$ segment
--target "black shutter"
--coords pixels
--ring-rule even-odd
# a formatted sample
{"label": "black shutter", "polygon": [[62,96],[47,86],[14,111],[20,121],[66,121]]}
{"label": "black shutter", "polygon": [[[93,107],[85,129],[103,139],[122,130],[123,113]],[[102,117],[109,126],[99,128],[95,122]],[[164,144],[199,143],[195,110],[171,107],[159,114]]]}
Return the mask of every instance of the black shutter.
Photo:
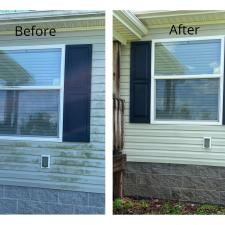
{"label": "black shutter", "polygon": [[150,103],[151,81],[151,42],[132,42],[131,45],[131,56],[130,69],[131,67],[130,74],[130,112],[130,123],[150,123]]}
{"label": "black shutter", "polygon": [[64,88],[64,102],[63,125],[63,141],[90,142],[90,113],[91,79],[91,74],[92,52],[92,45],[67,45],[66,48],[65,69]]}

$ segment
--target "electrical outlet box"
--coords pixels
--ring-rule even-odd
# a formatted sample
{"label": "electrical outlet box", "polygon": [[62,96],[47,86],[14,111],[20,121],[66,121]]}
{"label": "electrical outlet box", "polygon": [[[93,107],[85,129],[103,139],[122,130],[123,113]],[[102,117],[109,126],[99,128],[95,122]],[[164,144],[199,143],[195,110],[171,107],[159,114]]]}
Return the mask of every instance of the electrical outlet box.
{"label": "electrical outlet box", "polygon": [[50,155],[41,155],[41,168],[50,168]]}
{"label": "electrical outlet box", "polygon": [[211,149],[211,137],[204,137],[203,140],[203,148],[206,149]]}

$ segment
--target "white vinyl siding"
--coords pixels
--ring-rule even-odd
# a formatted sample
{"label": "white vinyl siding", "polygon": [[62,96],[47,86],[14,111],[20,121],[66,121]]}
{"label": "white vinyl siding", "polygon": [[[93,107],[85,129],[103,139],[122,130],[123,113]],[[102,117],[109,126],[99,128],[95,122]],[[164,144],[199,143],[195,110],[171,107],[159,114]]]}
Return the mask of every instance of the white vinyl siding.
{"label": "white vinyl siding", "polygon": [[[129,112],[130,90],[130,44],[122,47],[121,58],[121,77],[120,81],[121,89],[121,98],[125,99],[125,142],[124,151],[127,155],[127,160],[135,162],[150,162],[165,163],[188,164],[202,165],[225,166],[225,126],[221,125],[179,124],[141,124],[129,123]],[[224,35],[225,29],[225,24],[218,25],[202,26],[199,32],[199,36],[211,36]],[[163,39],[170,38],[168,34],[169,28],[161,28],[159,29],[149,29],[149,34],[141,40],[143,41],[147,41],[155,39]],[[211,137],[211,149],[204,149],[203,146],[204,137]],[[174,34],[171,38],[178,38]]]}
{"label": "white vinyl siding", "polygon": [[[105,84],[105,37],[103,29],[96,31],[88,31],[61,33],[57,33],[57,37],[42,37],[38,38],[32,37],[22,37],[18,38],[13,36],[0,36],[0,47],[13,46],[52,45],[93,44],[92,65],[91,103],[90,138],[90,143],[59,143],[44,141],[31,141],[25,140],[21,141],[11,140],[0,140],[0,184],[9,185],[38,187],[89,192],[100,193],[104,193],[105,155],[105,119]],[[51,155],[51,167],[47,169],[41,168],[41,155]]]}

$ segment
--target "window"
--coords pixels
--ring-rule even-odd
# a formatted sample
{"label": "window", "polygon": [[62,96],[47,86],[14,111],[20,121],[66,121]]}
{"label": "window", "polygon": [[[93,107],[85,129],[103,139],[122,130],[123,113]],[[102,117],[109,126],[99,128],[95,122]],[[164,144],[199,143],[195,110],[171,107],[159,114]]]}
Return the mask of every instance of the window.
{"label": "window", "polygon": [[41,47],[35,47],[1,48],[0,51],[0,137],[23,138],[23,137],[35,139],[40,138],[57,139],[61,139],[61,124],[63,84],[62,71],[63,63],[64,47],[55,46],[49,47],[39,46]]}
{"label": "window", "polygon": [[223,43],[222,38],[217,38],[213,39],[205,39],[181,40],[153,41],[153,47],[152,90],[152,101],[151,118],[153,123],[189,123],[212,124],[221,124],[221,113],[223,78]]}

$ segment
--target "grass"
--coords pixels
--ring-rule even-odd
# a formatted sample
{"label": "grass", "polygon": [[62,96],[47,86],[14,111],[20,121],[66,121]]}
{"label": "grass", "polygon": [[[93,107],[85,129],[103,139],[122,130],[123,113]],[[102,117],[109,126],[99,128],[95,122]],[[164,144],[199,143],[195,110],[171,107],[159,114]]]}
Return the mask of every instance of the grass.
{"label": "grass", "polygon": [[129,198],[123,198],[121,199],[119,198],[114,200],[113,204],[113,208],[114,214],[131,214],[135,215],[144,214],[160,215],[158,214],[181,215],[225,215],[225,206],[209,204],[202,204],[182,202],[176,201],[172,201],[156,199],[147,199],[137,200]]}

